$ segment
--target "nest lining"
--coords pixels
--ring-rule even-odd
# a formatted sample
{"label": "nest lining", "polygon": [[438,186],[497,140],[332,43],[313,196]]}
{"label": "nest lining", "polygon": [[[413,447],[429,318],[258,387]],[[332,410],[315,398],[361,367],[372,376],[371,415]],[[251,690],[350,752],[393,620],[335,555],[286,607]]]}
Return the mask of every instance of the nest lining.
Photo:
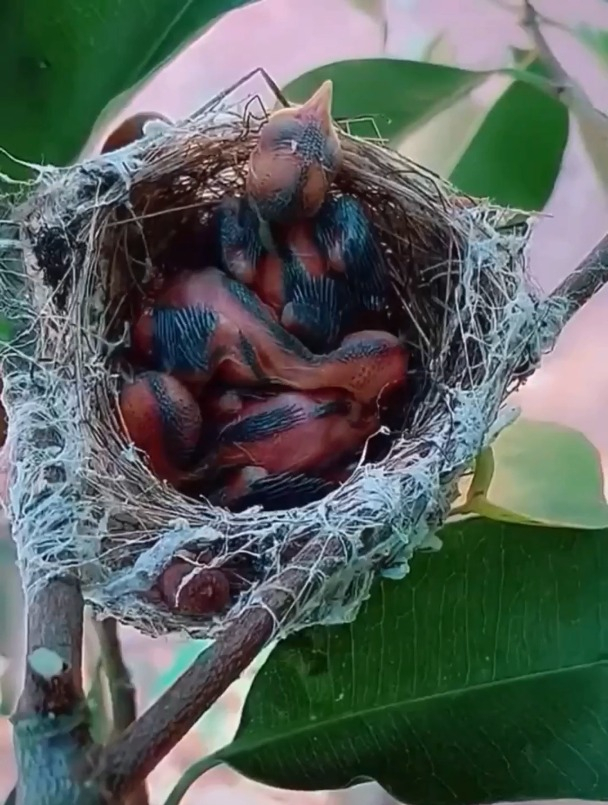
{"label": "nest lining", "polygon": [[233,567],[239,579],[230,612],[263,604],[263,595],[297,551],[312,539],[338,539],[342,552],[331,575],[295,602],[287,621],[276,626],[288,632],[309,624],[346,622],[355,616],[376,572],[403,577],[414,549],[424,544],[445,521],[462,475],[505,423],[498,414],[506,394],[537,364],[545,338],[538,322],[538,297],[527,276],[525,254],[530,225],[508,226],[509,212],[486,203],[462,198],[445,182],[382,145],[341,134],[345,159],[334,190],[357,196],[371,219],[389,268],[392,289],[389,303],[392,326],[406,335],[414,367],[403,422],[385,458],[372,463],[361,462],[351,479],[319,502],[286,511],[232,513],[189,498],[157,480],[127,440],[115,412],[121,369],[117,357],[134,296],[157,271],[168,272],[178,267],[201,267],[201,226],[219,199],[242,188],[246,162],[259,127],[246,106],[209,111],[115,152],[63,169],[45,168],[13,211],[25,260],[25,298],[16,296],[14,272],[4,272],[1,282],[4,307],[20,324],[20,334],[4,357],[4,400],[9,416],[8,442],[12,464],[8,508],[26,592],[30,597],[48,577],[67,570],[79,574],[86,599],[99,611],[152,634],[185,630],[197,637],[214,637],[226,621],[226,611],[206,618],[172,611],[146,593],[176,555],[203,556],[207,567]]}

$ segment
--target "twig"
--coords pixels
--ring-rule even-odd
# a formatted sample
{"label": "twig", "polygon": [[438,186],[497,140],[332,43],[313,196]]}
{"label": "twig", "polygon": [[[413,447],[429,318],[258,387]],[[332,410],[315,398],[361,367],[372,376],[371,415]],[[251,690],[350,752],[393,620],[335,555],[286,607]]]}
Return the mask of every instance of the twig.
{"label": "twig", "polygon": [[[544,25],[550,26],[557,29],[570,34],[573,34],[572,29],[566,24],[556,19],[535,10],[535,14],[538,21]],[[505,0],[487,0],[490,4],[505,11],[510,12],[517,13],[519,9],[517,2],[513,3],[506,2]]]}
{"label": "twig", "polygon": [[66,578],[55,578],[42,588],[29,604],[27,650],[24,687],[13,718],[13,738],[19,774],[17,786],[17,801],[24,803],[84,802],[86,779],[94,747],[88,727],[88,715],[82,687],[81,664],[83,621],[83,601],[77,581]]}
{"label": "twig", "polygon": [[263,67],[257,67],[245,75],[240,78],[227,88],[214,96],[202,106],[192,113],[185,119],[186,121],[194,119],[206,112],[216,108],[225,98],[256,75],[260,74],[275,96],[285,108],[291,105],[275,81]]}
{"label": "twig", "polygon": [[136,718],[135,689],[128,668],[124,662],[115,619],[110,618],[94,623],[99,642],[103,666],[107,676],[111,702],[114,737],[123,732]]}
{"label": "twig", "polygon": [[604,126],[608,126],[608,118],[599,110],[595,106],[582,87],[566,70],[552,50],[540,27],[541,18],[532,3],[528,0],[523,0],[523,8],[520,23],[523,29],[528,32],[539,57],[546,69],[551,81],[551,88],[555,97],[569,107],[578,115],[594,121],[601,121]]}
{"label": "twig", "polygon": [[544,317],[543,308],[546,312],[547,317],[551,316],[553,311],[558,310],[560,330],[578,310],[608,282],[608,233],[581,262],[578,267],[563,280],[541,304],[539,312],[541,319]]}
{"label": "twig", "polygon": [[294,561],[268,588],[259,590],[259,604],[232,618],[223,633],[161,697],[152,707],[101,753],[93,779],[108,798],[126,795],[145,778],[230,685],[249,665],[274,634],[276,625],[283,621],[298,599],[309,594],[312,586],[321,582],[337,563],[344,561],[344,545],[337,537],[327,541],[315,540],[300,552]]}
{"label": "twig", "polygon": [[[118,631],[117,621],[111,617],[102,621],[94,621],[95,630],[99,640],[102,662],[107,678],[110,695],[112,714],[113,735],[114,739],[124,732],[136,719],[136,704],[135,689],[129,670],[124,661]],[[144,780],[140,785],[134,789],[126,801],[124,805],[150,805]]]}

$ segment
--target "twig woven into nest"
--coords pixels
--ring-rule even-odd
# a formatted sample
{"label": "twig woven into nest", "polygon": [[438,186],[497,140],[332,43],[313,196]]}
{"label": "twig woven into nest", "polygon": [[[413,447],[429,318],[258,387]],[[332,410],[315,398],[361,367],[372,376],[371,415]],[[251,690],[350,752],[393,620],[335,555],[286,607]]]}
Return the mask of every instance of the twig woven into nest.
{"label": "twig woven into nest", "polygon": [[266,512],[260,509],[236,514],[190,499],[158,481],[125,438],[114,411],[119,372],[116,359],[134,293],[156,272],[199,265],[203,247],[196,235],[219,199],[242,188],[246,162],[260,125],[245,108],[212,110],[115,152],[63,169],[44,169],[14,212],[26,266],[26,301],[17,301],[10,271],[3,280],[3,303],[20,323],[22,332],[4,361],[4,400],[9,413],[9,446],[12,462],[9,510],[26,588],[31,595],[48,576],[71,568],[82,579],[85,597],[101,611],[153,634],[185,629],[199,637],[218,634],[226,613],[205,620],[170,612],[143,594],[180,550],[203,551],[212,566],[232,559],[244,567],[242,588],[232,605],[232,613],[260,604],[290,557],[310,540],[331,542],[335,558],[328,576],[313,578],[280,625],[284,632],[315,622],[343,622],[353,618],[376,572],[404,576],[413,551],[430,538],[447,517],[459,479],[508,419],[499,415],[504,396],[534,368],[553,334],[551,322],[538,323],[538,298],[526,275],[525,249],[529,234],[528,221],[514,228],[509,211],[457,195],[449,185],[385,146],[340,134],[345,157],[334,191],[356,195],[371,218],[389,267],[392,290],[390,313],[394,329],[406,334],[413,366],[407,409],[387,456],[375,463],[361,463],[350,480],[324,499],[296,510]]}

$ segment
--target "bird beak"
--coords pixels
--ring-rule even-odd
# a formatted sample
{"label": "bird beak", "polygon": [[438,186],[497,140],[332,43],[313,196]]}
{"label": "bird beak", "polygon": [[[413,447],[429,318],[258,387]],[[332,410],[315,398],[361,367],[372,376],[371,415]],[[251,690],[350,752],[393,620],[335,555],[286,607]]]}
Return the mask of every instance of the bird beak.
{"label": "bird beak", "polygon": [[329,131],[331,127],[331,110],[333,95],[333,82],[327,79],[312,96],[302,106],[300,111],[303,115],[312,117],[320,122],[323,128]]}

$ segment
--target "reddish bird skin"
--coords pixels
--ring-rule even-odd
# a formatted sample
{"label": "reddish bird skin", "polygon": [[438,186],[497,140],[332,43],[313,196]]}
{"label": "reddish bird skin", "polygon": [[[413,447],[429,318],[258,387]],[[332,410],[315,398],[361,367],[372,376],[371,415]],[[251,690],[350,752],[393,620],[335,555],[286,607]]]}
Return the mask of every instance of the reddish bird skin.
{"label": "reddish bird skin", "polygon": [[159,121],[163,123],[171,124],[172,121],[159,113],[143,112],[134,115],[124,120],[106,139],[100,153],[107,153],[123,147],[145,136],[145,128],[147,123]]}
{"label": "reddish bird skin", "polygon": [[309,221],[302,221],[293,225],[284,227],[277,233],[275,250],[264,254],[259,261],[252,286],[259,298],[273,309],[280,317],[281,324],[311,349],[321,352],[327,352],[336,346],[342,330],[343,311],[348,305],[344,277],[333,278],[328,276],[329,265],[314,240],[314,224]]}
{"label": "reddish bird skin", "polygon": [[305,473],[322,468],[357,450],[379,427],[379,419],[373,408],[365,412],[360,405],[343,393],[328,389],[309,394],[294,392],[285,392],[267,400],[248,404],[243,415],[220,429],[216,447],[215,460],[222,469],[233,467],[261,467],[271,475],[283,473]]}
{"label": "reddish bird skin", "polygon": [[217,496],[216,505],[228,507],[234,511],[243,511],[254,506],[261,506],[268,510],[281,510],[299,507],[325,496],[334,488],[334,484],[320,477],[304,474],[285,473],[270,475],[262,468],[248,466],[233,472],[225,485]]}
{"label": "reddish bird skin", "polygon": [[178,485],[190,463],[194,460],[202,429],[202,418],[198,404],[188,390],[176,379],[169,375],[155,372],[147,372],[124,384],[119,399],[120,412],[129,437],[137,447],[147,454],[152,471],[161,479]]}
{"label": "reddish bird skin", "polygon": [[226,575],[219,568],[205,567],[180,559],[176,559],[165,569],[157,581],[156,586],[162,599],[170,609],[181,614],[196,615],[207,615],[219,613],[229,605],[231,600],[230,589],[230,583]]}
{"label": "reddish bird skin", "polygon": [[351,392],[355,398],[365,403],[372,402],[385,387],[404,382],[408,354],[398,338],[382,331],[367,331],[350,336],[334,351],[326,355],[315,355],[274,321],[268,310],[249,289],[214,268],[198,272],[184,272],[166,287],[154,306],[144,311],[133,328],[132,342],[135,353],[148,360],[154,369],[169,372],[183,381],[199,387],[215,377],[229,385],[252,387],[274,383],[300,390],[336,388]]}
{"label": "reddish bird skin", "polygon": [[339,348],[327,356],[327,364],[331,369],[333,386],[346,390],[363,404],[369,404],[377,401],[381,394],[405,383],[409,359],[408,353],[400,339],[392,334],[382,331],[369,330],[351,334],[345,338]]}
{"label": "reddish bird skin", "polygon": [[273,112],[261,130],[259,138],[250,156],[246,181],[246,191],[261,219],[267,222],[288,221],[303,217],[313,217],[318,211],[342,163],[342,150],[334,127],[331,120],[332,82],[326,80],[305,104]]}
{"label": "reddish bird skin", "polygon": [[317,388],[327,384],[317,381],[321,357],[314,355],[276,323],[272,314],[249,289],[213,268],[198,272],[184,272],[173,280],[157,298],[155,305],[144,311],[133,328],[132,343],[135,352],[150,361],[154,368],[170,372],[187,383],[204,384],[217,374],[219,379],[231,385],[258,386],[274,382],[289,386]]}
{"label": "reddish bird skin", "polygon": [[313,239],[313,223],[308,221],[300,221],[292,225],[288,225],[275,230],[275,250],[262,255],[251,281],[245,283],[251,286],[261,300],[271,307],[279,316],[285,304],[291,299],[294,288],[301,276],[322,277],[327,273],[327,263]]}
{"label": "reddish bird skin", "polygon": [[252,285],[256,277],[256,268],[265,250],[258,234],[258,218],[246,198],[227,197],[220,202],[212,217],[212,225],[215,229],[214,236],[218,250],[218,266],[234,278],[248,285]]}

